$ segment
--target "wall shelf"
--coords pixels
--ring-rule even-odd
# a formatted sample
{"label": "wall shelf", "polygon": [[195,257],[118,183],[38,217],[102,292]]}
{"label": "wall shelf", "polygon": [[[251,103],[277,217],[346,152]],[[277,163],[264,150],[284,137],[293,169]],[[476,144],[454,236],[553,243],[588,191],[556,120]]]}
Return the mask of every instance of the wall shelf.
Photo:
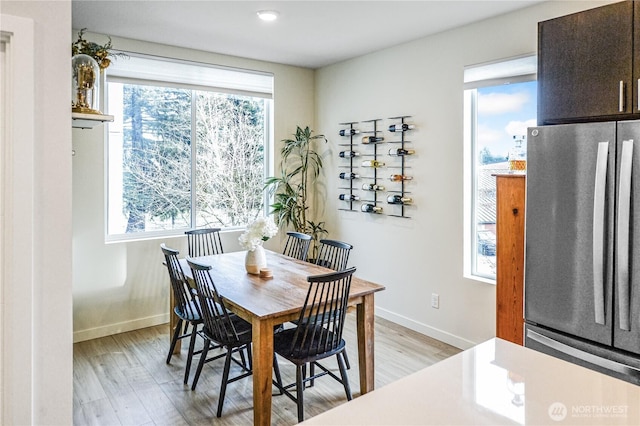
{"label": "wall shelf", "polygon": [[112,115],[97,114],[79,113],[72,112],[72,127],[74,128],[91,129],[100,124],[107,122],[114,122],[114,116]]}

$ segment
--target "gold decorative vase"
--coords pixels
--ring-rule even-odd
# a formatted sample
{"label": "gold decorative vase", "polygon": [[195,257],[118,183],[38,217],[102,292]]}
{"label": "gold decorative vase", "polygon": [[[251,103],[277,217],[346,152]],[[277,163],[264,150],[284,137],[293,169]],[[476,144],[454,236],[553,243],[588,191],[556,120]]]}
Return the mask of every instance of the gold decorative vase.
{"label": "gold decorative vase", "polygon": [[79,54],[72,57],[72,112],[95,114],[102,114],[99,109],[100,75],[100,68],[96,60],[89,55]]}

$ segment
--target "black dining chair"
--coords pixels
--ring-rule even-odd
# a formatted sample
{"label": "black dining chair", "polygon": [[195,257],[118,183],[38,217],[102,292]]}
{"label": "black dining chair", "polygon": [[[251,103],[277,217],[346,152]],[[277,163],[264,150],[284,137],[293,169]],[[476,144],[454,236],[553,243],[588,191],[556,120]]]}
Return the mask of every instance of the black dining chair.
{"label": "black dining chair", "polygon": [[[303,394],[305,383],[328,375],[343,385],[347,399],[351,400],[352,396],[344,358],[346,343],[342,337],[351,281],[356,268],[351,268],[346,270],[308,277],[309,287],[296,327],[287,329],[274,335],[274,352],[296,365],[296,382],[284,386],[279,380],[273,382],[279,390],[297,404],[298,422],[304,421],[304,403]],[[340,373],[340,377],[318,362],[332,356],[336,356]],[[322,372],[307,377],[305,369],[307,364],[318,367]],[[288,390],[295,387],[295,396]]]}
{"label": "black dining chair", "polygon": [[[170,279],[172,291],[175,301],[174,313],[178,318],[171,342],[168,356],[165,363],[170,363],[176,345],[179,339],[190,338],[184,377],[184,383],[187,384],[192,360],[194,353],[196,336],[198,335],[198,326],[203,323],[200,308],[195,290],[189,285],[178,259],[179,251],[166,247],[165,243],[160,245],[164,256]],[[191,325],[191,331],[188,330]]]}
{"label": "black dining chair", "polygon": [[202,229],[197,229],[186,231],[188,246],[188,256],[193,257],[206,256],[220,254],[224,253],[221,241],[220,234],[221,228],[204,228]]}
{"label": "black dining chair", "polygon": [[[252,375],[251,360],[252,325],[239,317],[229,312],[225,307],[224,302],[218,293],[210,273],[211,266],[199,263],[188,257],[187,262],[191,269],[196,285],[197,292],[200,303],[204,325],[201,332],[205,340],[204,346],[193,381],[192,390],[195,389],[205,363],[224,356],[225,361],[218,401],[216,416],[221,417],[227,385],[238,380]],[[208,350],[212,343],[226,349],[225,353],[207,359]],[[243,372],[229,379],[231,363],[232,361],[241,367]],[[237,352],[242,354],[245,349],[249,356],[249,365],[243,360],[238,360],[232,356]]]}
{"label": "black dining chair", "polygon": [[287,238],[283,252],[283,254],[294,258],[299,260],[306,261],[308,256],[309,247],[312,240],[312,236],[304,233],[289,231],[291,232],[287,232]]}
{"label": "black dining chair", "polygon": [[345,242],[335,240],[323,239],[320,242],[318,255],[316,260],[316,264],[322,266],[338,271],[346,269],[350,252],[353,248],[353,246]]}
{"label": "black dining chair", "polygon": [[[338,271],[346,269],[350,253],[354,246],[345,242],[334,240],[324,239],[320,241],[319,253],[316,260],[316,264]],[[349,359],[345,350],[344,356],[347,369],[351,369]],[[313,375],[313,366],[312,364],[311,369]]]}

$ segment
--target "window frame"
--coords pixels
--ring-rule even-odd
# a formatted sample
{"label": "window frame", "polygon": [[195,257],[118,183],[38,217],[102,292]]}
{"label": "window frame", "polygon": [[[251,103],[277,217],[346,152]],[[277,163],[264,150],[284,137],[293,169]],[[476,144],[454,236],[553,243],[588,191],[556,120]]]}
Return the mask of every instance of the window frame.
{"label": "window frame", "polygon": [[[146,78],[131,77],[126,67],[126,60],[120,61],[119,67],[114,67],[115,61],[110,67],[110,73],[103,77],[103,107],[109,110],[108,99],[109,83],[114,82],[126,84],[149,85],[157,87],[176,88],[191,90],[192,99],[196,95],[196,91],[206,91],[223,94],[255,97],[264,99],[264,139],[263,143],[264,151],[263,178],[274,174],[274,137],[273,130],[274,112],[273,89],[274,77],[272,73],[219,66],[212,64],[159,57],[127,52],[122,52],[133,58],[137,58],[162,64],[177,64],[177,66],[198,67],[207,70],[220,70],[233,73],[262,76],[270,79],[270,90],[264,87],[252,86],[257,88],[256,92],[245,87],[233,89],[228,81],[220,85],[216,85],[205,78],[208,84],[194,84],[193,79],[186,83],[180,83],[175,80],[175,76],[163,80],[161,72],[152,73]],[[110,194],[109,190],[110,156],[110,132],[105,125],[104,186],[104,237],[106,243],[129,241],[142,241],[183,235],[185,231],[196,227],[197,220],[196,173],[197,163],[196,159],[197,143],[192,143],[190,148],[191,156],[190,168],[191,178],[190,217],[191,227],[178,228],[167,230],[159,230],[130,233],[109,234]],[[262,203],[264,214],[268,215],[270,199],[268,193],[264,190]],[[223,232],[243,229],[243,225],[222,228]],[[198,122],[192,118],[191,123],[192,135],[197,135],[196,128]],[[196,107],[193,102],[191,106],[192,112]]]}
{"label": "window frame", "polygon": [[463,140],[464,170],[463,176],[464,182],[464,210],[463,277],[491,284],[496,284],[496,276],[478,273],[477,268],[478,244],[476,216],[478,184],[478,171],[476,158],[478,125],[477,118],[477,89],[526,82],[537,81],[537,55],[534,53],[465,67],[464,73],[463,98],[463,120],[464,136]]}

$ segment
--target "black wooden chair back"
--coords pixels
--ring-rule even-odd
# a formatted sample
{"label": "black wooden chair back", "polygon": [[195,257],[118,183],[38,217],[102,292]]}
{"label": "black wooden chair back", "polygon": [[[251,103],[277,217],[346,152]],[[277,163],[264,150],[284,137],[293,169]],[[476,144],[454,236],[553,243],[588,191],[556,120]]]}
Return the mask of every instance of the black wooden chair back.
{"label": "black wooden chair back", "polygon": [[309,247],[312,240],[312,236],[302,233],[296,232],[287,232],[287,240],[282,254],[295,258],[299,260],[306,261],[308,256]]}
{"label": "black wooden chair back", "polygon": [[217,290],[210,274],[211,266],[198,263],[192,259],[186,258],[191,269],[195,282],[203,318],[204,326],[209,336],[216,342],[222,345],[232,347],[238,346],[246,343],[246,339],[242,338],[236,329],[232,318],[232,314],[225,308],[224,303]]}
{"label": "black wooden chair back", "polygon": [[322,266],[338,271],[347,269],[347,266],[350,252],[353,247],[352,245],[341,241],[324,239],[320,241],[320,246],[318,255],[316,260],[316,264]]}
{"label": "black wooden chair back", "polygon": [[189,285],[178,259],[179,251],[169,248],[165,244],[161,244],[161,249],[165,257],[165,261],[168,271],[175,302],[175,310],[177,315],[183,319],[200,317],[199,306],[195,297],[195,290]]}
{"label": "black wooden chair back", "polygon": [[[227,384],[252,375],[251,366],[247,366],[244,355],[246,349],[250,361],[251,357],[252,325],[239,317],[229,312],[225,307],[224,302],[218,293],[210,273],[211,266],[199,263],[188,257],[187,262],[191,269],[194,278],[203,316],[204,325],[202,333],[205,338],[205,344],[192,385],[194,391],[205,363],[223,357],[225,358],[217,407],[216,416],[221,418],[226,392]],[[210,358],[206,357],[211,343],[215,343],[223,347],[225,351]],[[233,378],[229,377],[230,373],[231,362],[235,362],[243,370]],[[232,357],[235,352],[239,352],[243,360],[239,361]]]}
{"label": "black wooden chair back", "polygon": [[204,228],[202,229],[196,229],[184,232],[186,233],[188,241],[188,253],[189,257],[194,257],[214,255],[224,253],[220,236],[220,228]]}
{"label": "black wooden chair back", "polygon": [[[191,287],[184,274],[178,259],[179,251],[166,247],[165,243],[160,245],[164,256],[170,279],[172,291],[174,296],[174,313],[178,318],[172,338],[166,361],[168,365],[172,358],[174,350],[178,341],[185,338],[189,338],[190,340],[184,377],[184,383],[187,384],[193,355],[199,353],[195,351],[195,341],[198,334],[197,329],[202,322],[202,317],[200,311],[200,307],[196,295],[196,291]],[[191,324],[191,331],[188,330]]]}
{"label": "black wooden chair back", "polygon": [[[285,395],[297,403],[298,422],[304,421],[304,390],[308,381],[312,384],[319,377],[328,375],[342,384],[348,401],[352,398],[344,357],[346,344],[342,337],[352,276],[356,268],[352,267],[346,270],[308,277],[309,287],[303,308],[294,328],[284,330],[274,336],[274,352],[296,365],[296,382],[286,385],[282,385],[277,360],[274,365],[277,379],[274,384]],[[337,356],[340,377],[318,362],[331,356]],[[310,365],[310,376],[306,374],[306,365]],[[315,374],[315,367],[321,368],[320,374]],[[288,390],[294,387],[296,390],[295,395]]]}
{"label": "black wooden chair back", "polygon": [[345,343],[342,339],[347,305],[352,276],[356,268],[352,268],[342,271],[308,277],[309,288],[304,305],[297,323],[297,328],[291,341],[290,352],[291,356],[300,359],[314,358],[320,354],[330,356]]}

